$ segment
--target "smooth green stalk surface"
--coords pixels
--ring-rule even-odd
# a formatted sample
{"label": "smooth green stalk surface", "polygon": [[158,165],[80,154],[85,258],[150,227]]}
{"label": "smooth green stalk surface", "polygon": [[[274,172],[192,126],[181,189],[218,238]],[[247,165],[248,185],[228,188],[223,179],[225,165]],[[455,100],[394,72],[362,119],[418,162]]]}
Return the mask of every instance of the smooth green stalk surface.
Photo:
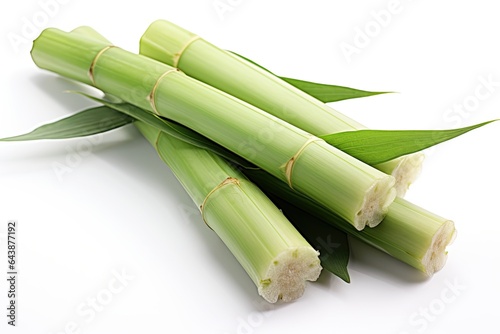
{"label": "smooth green stalk surface", "polygon": [[[364,126],[298,89],[264,69],[230,52],[225,51],[200,38],[194,34],[168,21],[158,20],[151,24],[140,40],[140,53],[147,56],[178,68],[188,75],[216,88],[222,90],[314,135],[319,136],[340,132],[357,130],[366,128]],[[407,185],[413,182],[420,172],[422,159],[420,153],[414,158],[400,159],[397,164],[386,164],[375,167],[394,175],[397,180],[401,180],[401,184],[397,184],[398,195],[403,196],[407,189]]]}
{"label": "smooth green stalk surface", "polygon": [[[339,113],[335,113],[336,119],[331,118],[332,109],[322,103],[272,75],[268,72],[229,52],[223,50],[200,38],[192,41],[196,35],[168,21],[159,20],[152,23],[142,37],[140,43],[140,53],[180,69],[186,74],[250,103],[315,135],[325,135],[337,132],[353,130],[363,128],[360,124]],[[183,51],[177,64],[175,62],[176,56]]]}
{"label": "smooth green stalk surface", "polygon": [[136,126],[156,149],[159,155],[171,169],[199,208],[206,223],[223,241],[247,272],[258,288],[259,293],[268,301],[274,303],[279,299],[290,301],[300,297],[304,292],[306,280],[315,281],[318,277],[321,270],[318,252],[313,249],[269,199],[239,171],[228,165],[226,161],[214,154],[167,135],[159,130],[141,122],[135,122]]}
{"label": "smooth green stalk surface", "polygon": [[[90,83],[108,93],[146,110],[154,110],[159,114],[182,124],[200,133],[239,155],[284,181],[289,182],[293,188],[320,203],[348,221],[360,231],[365,225],[376,226],[383,218],[395,196],[394,178],[383,173],[359,161],[321,140],[309,142],[311,135],[245,102],[191,78],[161,63],[144,56],[136,55],[116,47],[103,50],[108,45],[76,33],[66,33],[56,29],[46,29],[35,42],[32,52],[33,59],[38,66],[86,83]],[[93,69],[93,81],[89,75],[89,68]],[[292,168],[288,168],[291,160],[295,162]]]}

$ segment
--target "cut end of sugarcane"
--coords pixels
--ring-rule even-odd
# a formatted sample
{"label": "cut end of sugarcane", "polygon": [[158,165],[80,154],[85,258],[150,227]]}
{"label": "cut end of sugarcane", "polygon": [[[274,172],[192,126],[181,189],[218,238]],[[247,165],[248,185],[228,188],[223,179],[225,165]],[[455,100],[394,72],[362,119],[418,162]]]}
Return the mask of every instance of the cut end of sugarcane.
{"label": "cut end of sugarcane", "polygon": [[422,260],[422,264],[426,275],[431,276],[436,272],[442,269],[446,263],[447,257],[447,253],[446,248],[453,242],[455,238],[457,233],[453,221],[446,221],[435,234],[433,238],[430,246]]}
{"label": "cut end of sugarcane", "polygon": [[319,256],[318,252],[309,247],[290,248],[279,254],[270,265],[264,278],[258,288],[259,293],[267,302],[274,303],[280,300],[287,302],[292,301],[302,296],[305,290],[306,285],[306,281],[315,281],[319,276],[322,268],[320,264]]}
{"label": "cut end of sugarcane", "polygon": [[398,197],[404,197],[411,184],[417,179],[421,172],[423,162],[426,156],[422,153],[415,153],[408,155],[404,156],[398,159],[398,163],[392,172],[392,176],[396,179],[396,185],[395,185]]}
{"label": "cut end of sugarcane", "polygon": [[396,197],[395,180],[392,176],[387,176],[376,181],[368,190],[365,195],[365,197],[361,207],[357,213],[353,224],[356,229],[360,231],[364,229],[366,226],[373,227],[377,226],[384,218],[388,211],[390,205]]}

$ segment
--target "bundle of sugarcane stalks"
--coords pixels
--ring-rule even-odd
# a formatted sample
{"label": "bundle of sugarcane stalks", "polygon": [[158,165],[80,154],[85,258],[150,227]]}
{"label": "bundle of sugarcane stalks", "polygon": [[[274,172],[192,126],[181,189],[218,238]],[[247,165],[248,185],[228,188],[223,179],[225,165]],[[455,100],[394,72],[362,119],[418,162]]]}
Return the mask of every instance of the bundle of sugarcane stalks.
{"label": "bundle of sugarcane stalks", "polygon": [[[3,139],[3,141],[68,138],[99,133],[132,123],[154,147],[160,157],[171,169],[199,209],[204,223],[218,235],[253,280],[261,297],[270,302],[294,300],[303,294],[307,281],[316,281],[323,267],[349,283],[347,268],[349,256],[348,235],[364,241],[430,276],[445,265],[447,254],[446,249],[456,234],[454,223],[403,199],[407,189],[419,174],[423,158],[422,150],[489,123],[449,130],[371,130],[330,107],[328,102],[380,94],[339,86],[319,84],[278,76],[240,55],[220,49],[194,34],[166,21],[158,20],[151,25],[140,40],[140,54],[131,53],[116,46],[91,28],[82,26],[68,33],[53,28],[45,29],[33,43],[32,58],[38,67],[102,90],[105,98],[86,96],[102,105],[42,126],[27,134]],[[324,238],[336,237],[336,250],[324,249]]]}

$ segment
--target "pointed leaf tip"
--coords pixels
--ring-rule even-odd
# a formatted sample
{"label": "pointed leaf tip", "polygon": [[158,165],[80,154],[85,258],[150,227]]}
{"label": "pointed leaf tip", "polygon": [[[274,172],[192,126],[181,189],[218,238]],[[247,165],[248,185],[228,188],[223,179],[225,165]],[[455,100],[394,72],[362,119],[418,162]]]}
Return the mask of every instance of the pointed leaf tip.
{"label": "pointed leaf tip", "polygon": [[446,130],[362,130],[343,132],[322,136],[320,137],[330,144],[347,153],[368,164],[373,165],[381,163],[409,154],[414,153],[452,139],[498,120],[493,120],[466,127]]}
{"label": "pointed leaf tip", "polygon": [[112,130],[133,122],[133,118],[116,111],[102,106],[90,108],[54,122],[43,125],[28,133],[21,135],[0,139],[0,141],[23,141],[49,139],[66,139],[92,135]]}
{"label": "pointed leaf tip", "polygon": [[375,92],[363,90],[342,86],[318,83],[296,79],[285,77],[281,77],[276,75],[271,71],[250,59],[247,58],[233,51],[227,51],[230,53],[277,77],[298,89],[324,103],[333,102],[350,99],[373,96],[383,94],[394,93],[396,92],[384,91],[379,91]]}
{"label": "pointed leaf tip", "polygon": [[281,77],[281,79],[302,91],[324,103],[341,101],[344,100],[379,95],[384,94],[393,93],[395,92],[383,91],[378,92],[372,91],[368,91],[342,86],[326,84],[317,83],[284,77]]}

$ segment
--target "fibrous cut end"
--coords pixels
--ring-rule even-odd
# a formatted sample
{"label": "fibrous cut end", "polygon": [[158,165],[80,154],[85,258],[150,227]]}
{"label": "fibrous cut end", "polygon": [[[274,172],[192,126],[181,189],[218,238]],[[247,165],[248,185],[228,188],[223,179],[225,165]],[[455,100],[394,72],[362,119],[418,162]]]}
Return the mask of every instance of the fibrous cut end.
{"label": "fibrous cut end", "polygon": [[377,180],[368,190],[366,193],[361,207],[357,213],[353,225],[358,230],[363,230],[365,226],[374,227],[378,225],[384,218],[388,211],[390,205],[396,197],[395,180],[392,176],[388,176]]}
{"label": "fibrous cut end", "polygon": [[258,289],[260,295],[268,302],[274,303],[280,300],[287,302],[295,300],[303,295],[306,285],[306,281],[315,281],[319,276],[322,268],[320,264],[319,256],[318,252],[309,247],[290,248],[279,254],[270,265],[265,276]]}
{"label": "fibrous cut end", "polygon": [[415,153],[408,155],[404,156],[398,159],[398,164],[392,172],[392,176],[396,179],[396,183],[395,187],[397,192],[397,196],[404,197],[409,187],[417,178],[421,174],[422,166],[425,156],[423,153]]}
{"label": "fibrous cut end", "polygon": [[422,264],[426,275],[431,276],[436,272],[442,269],[446,263],[447,257],[447,253],[446,249],[454,240],[456,236],[456,230],[453,221],[446,221],[438,230],[435,234],[432,239],[431,244],[428,249],[422,260]]}

